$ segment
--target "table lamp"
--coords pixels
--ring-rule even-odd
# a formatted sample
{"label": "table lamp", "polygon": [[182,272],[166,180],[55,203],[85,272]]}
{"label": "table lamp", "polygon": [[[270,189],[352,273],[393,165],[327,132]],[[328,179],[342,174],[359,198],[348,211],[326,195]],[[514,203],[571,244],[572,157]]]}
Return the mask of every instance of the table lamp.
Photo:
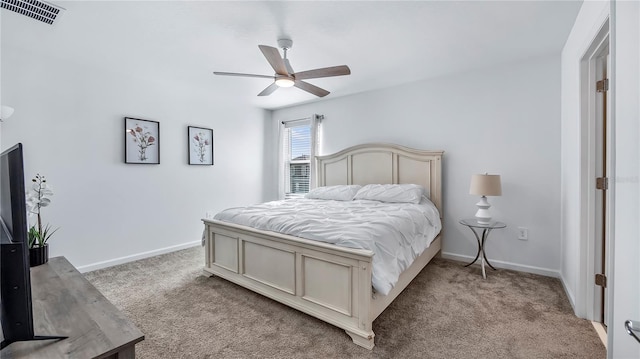
{"label": "table lamp", "polygon": [[486,196],[501,196],[501,184],[500,175],[491,175],[484,173],[486,174],[476,174],[472,175],[470,189],[469,193],[473,195],[480,195],[481,197],[480,201],[476,204],[478,208],[475,216],[479,224],[489,224],[492,218],[489,209],[491,205],[488,202]]}

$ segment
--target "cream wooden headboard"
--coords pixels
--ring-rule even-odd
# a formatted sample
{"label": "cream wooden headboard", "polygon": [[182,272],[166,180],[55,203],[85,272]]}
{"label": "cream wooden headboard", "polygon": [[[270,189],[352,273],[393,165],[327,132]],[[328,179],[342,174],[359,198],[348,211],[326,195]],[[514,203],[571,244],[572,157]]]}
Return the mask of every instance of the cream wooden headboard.
{"label": "cream wooden headboard", "polygon": [[436,206],[443,217],[442,202],[442,170],[441,166],[443,151],[435,151],[419,150],[391,144],[372,143],[353,146],[334,154],[316,157],[317,186],[326,186],[346,184],[418,184],[425,187],[431,200]]}

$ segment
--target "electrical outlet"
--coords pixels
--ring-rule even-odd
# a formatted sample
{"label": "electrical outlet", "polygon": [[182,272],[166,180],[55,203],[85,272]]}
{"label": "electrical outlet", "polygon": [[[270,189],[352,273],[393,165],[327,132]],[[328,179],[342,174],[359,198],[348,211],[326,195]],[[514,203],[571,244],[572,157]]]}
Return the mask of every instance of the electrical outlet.
{"label": "electrical outlet", "polygon": [[528,228],[524,227],[518,227],[518,239],[521,240],[528,240]]}

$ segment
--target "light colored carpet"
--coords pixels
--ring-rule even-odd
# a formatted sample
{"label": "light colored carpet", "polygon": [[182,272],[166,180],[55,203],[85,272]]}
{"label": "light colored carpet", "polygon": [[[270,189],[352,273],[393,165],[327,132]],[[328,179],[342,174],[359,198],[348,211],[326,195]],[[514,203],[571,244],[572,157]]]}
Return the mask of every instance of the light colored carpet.
{"label": "light colored carpet", "polygon": [[201,269],[204,263],[204,250],[200,246],[84,274],[101,292],[127,315],[145,335],[146,339],[135,347],[140,358],[510,358],[606,358],[606,352],[590,322],[575,317],[558,279],[505,270],[490,271],[486,280],[482,279],[479,267],[466,268],[459,262],[437,259],[430,263],[412,283],[373,324],[376,346],[372,351],[356,346],[344,331],[217,277],[208,278],[202,275]]}

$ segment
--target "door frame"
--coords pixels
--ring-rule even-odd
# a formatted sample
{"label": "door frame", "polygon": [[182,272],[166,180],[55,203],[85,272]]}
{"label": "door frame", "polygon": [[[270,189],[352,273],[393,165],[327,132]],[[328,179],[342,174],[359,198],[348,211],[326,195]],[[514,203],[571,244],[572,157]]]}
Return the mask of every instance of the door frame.
{"label": "door frame", "polygon": [[[597,139],[596,122],[597,117],[596,108],[596,65],[597,59],[610,49],[610,22],[608,16],[582,58],[580,65],[580,104],[581,108],[580,125],[580,203],[580,268],[578,279],[576,302],[577,315],[593,321],[600,321],[600,307],[597,299],[600,295],[600,288],[595,285],[594,279],[597,250],[596,239],[598,235],[594,221],[596,212],[596,161],[598,157],[596,151],[596,143]],[[610,117],[607,121],[607,146],[606,150],[609,176],[614,173],[612,127],[612,121]],[[610,242],[613,237],[613,197],[610,192],[606,197],[606,208],[609,213],[609,220],[606,230],[606,234]],[[607,267],[605,272],[611,274],[611,251],[605,249]],[[609,295],[610,286],[605,289]],[[608,278],[609,283],[613,278]]]}

